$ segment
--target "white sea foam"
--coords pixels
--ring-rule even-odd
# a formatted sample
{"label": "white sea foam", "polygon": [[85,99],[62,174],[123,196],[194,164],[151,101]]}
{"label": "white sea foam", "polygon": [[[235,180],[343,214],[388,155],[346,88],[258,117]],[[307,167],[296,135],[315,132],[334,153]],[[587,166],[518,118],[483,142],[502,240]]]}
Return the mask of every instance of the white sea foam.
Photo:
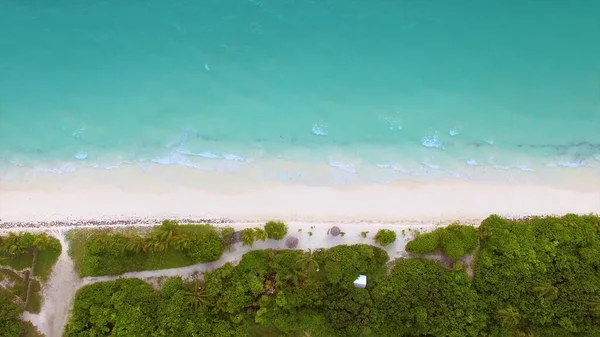
{"label": "white sea foam", "polygon": [[320,136],[327,136],[327,134],[324,130],[323,126],[319,124],[315,124],[312,126],[312,130],[313,134]]}
{"label": "white sea foam", "polygon": [[233,154],[225,154],[224,153],[223,158],[230,161],[242,162],[246,161],[243,157]]}
{"label": "white sea foam", "polygon": [[495,143],[493,139],[489,138],[485,138],[484,141],[490,145],[494,145],[494,143]]}
{"label": "white sea foam", "polygon": [[331,162],[328,164],[332,167],[348,172],[352,173],[356,173],[356,171],[353,165],[349,164],[345,164],[340,162]]}
{"label": "white sea foam", "polygon": [[456,129],[453,129],[449,130],[449,135],[451,136],[455,136],[459,134],[458,130]]}
{"label": "white sea foam", "polygon": [[75,158],[79,160],[83,160],[87,158],[88,158],[88,154],[85,152],[81,151],[75,154]]}
{"label": "white sea foam", "polygon": [[478,165],[477,161],[476,161],[472,159],[471,160],[467,160],[467,164],[470,166],[476,166]]}
{"label": "white sea foam", "polygon": [[210,159],[223,159],[223,156],[214,153],[209,151],[198,153],[193,152],[186,149],[176,149],[175,151],[178,153],[188,156],[193,156],[205,158]]}
{"label": "white sea foam", "polygon": [[437,148],[441,147],[441,144],[438,137],[437,133],[432,136],[428,136],[423,138],[421,141],[422,145],[429,148]]}
{"label": "white sea foam", "polygon": [[421,161],[421,164],[431,169],[435,169],[436,170],[440,169],[440,166],[426,162],[427,161],[423,161],[422,163]]}

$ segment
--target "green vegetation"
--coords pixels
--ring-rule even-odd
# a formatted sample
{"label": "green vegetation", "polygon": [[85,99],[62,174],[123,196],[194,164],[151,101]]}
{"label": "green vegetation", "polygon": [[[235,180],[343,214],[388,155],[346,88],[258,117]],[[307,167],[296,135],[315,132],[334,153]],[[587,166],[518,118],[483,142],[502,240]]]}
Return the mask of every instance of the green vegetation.
{"label": "green vegetation", "polygon": [[366,238],[369,232],[367,231],[362,231],[360,235],[362,238]]}
{"label": "green vegetation", "polygon": [[243,230],[242,233],[241,240],[242,244],[248,246],[252,247],[254,243],[255,242],[259,240],[264,241],[268,238],[268,234],[266,230],[256,227],[258,228],[248,228]]}
{"label": "green vegetation", "polygon": [[479,228],[481,244],[481,249],[475,265],[475,288],[481,296],[482,306],[489,315],[490,336],[509,336],[528,333],[537,336],[600,336],[600,229],[600,216],[587,216],[567,215],[563,217],[530,218],[519,221],[510,221],[496,216],[492,216],[483,221]]}
{"label": "green vegetation", "polygon": [[392,243],[396,241],[396,232],[391,230],[384,229],[380,229],[376,234],[374,238],[374,239],[377,243],[378,244],[385,247]]}
{"label": "green vegetation", "polygon": [[67,238],[71,241],[69,253],[74,262],[76,269],[81,277],[91,276],[114,275],[132,271],[165,269],[215,261],[221,257],[226,248],[226,244],[231,242],[231,230],[227,230],[220,234],[212,225],[179,225],[173,221],[166,220],[162,224],[145,233],[136,230],[120,231],[108,229],[97,229],[73,230],[68,233]]}
{"label": "green vegetation", "polygon": [[29,323],[20,322],[19,317],[26,310],[37,314],[41,308],[41,281],[47,280],[61,252],[60,242],[44,233],[37,234],[27,233],[10,233],[6,236],[0,237],[0,336],[35,336],[39,335],[33,326]]}
{"label": "green vegetation", "polygon": [[[202,280],[184,281],[179,278],[168,279],[159,292],[140,280],[126,279],[88,285],[77,292],[73,313],[66,330],[66,336],[130,336],[451,336],[541,336],[600,336],[600,217],[567,215],[563,217],[533,218],[513,222],[493,215],[482,223],[478,233],[474,227],[453,225],[445,232],[437,230],[436,241],[427,252],[441,249],[455,257],[473,250],[478,242],[470,234],[473,230],[479,237],[481,248],[475,256],[473,280],[465,273],[463,263],[456,261],[450,270],[436,261],[421,259],[400,259],[389,264],[386,251],[369,245],[339,246],[324,250],[305,253],[299,250],[258,250],[245,254],[237,267],[229,264],[205,274]],[[366,289],[355,288],[353,282],[360,273],[368,276]]]}
{"label": "green vegetation", "polygon": [[288,226],[284,223],[280,221],[270,221],[265,224],[265,229],[268,235],[268,239],[280,240],[284,238],[287,233],[288,229]]}
{"label": "green vegetation", "polygon": [[185,282],[178,278],[167,279],[159,293],[148,284],[136,279],[125,279],[89,285],[80,289],[76,295],[73,313],[65,332],[65,336],[104,336],[113,335],[120,331],[128,336],[247,336],[250,330],[257,336],[271,335],[276,336],[288,334],[295,336],[309,330],[324,336],[336,336],[338,331],[346,333],[362,330],[369,313],[364,304],[372,307],[369,290],[354,288],[352,281],[361,273],[367,274],[373,285],[385,278],[385,267],[388,257],[384,250],[365,245],[352,246],[340,246],[314,253],[304,253],[298,250],[269,250],[253,251],[245,254],[237,267],[229,264],[205,274],[204,281]]}
{"label": "green vegetation", "polygon": [[477,230],[472,226],[468,226],[456,224],[452,224],[444,228],[439,228],[432,232],[423,234],[417,234],[414,239],[407,243],[406,247],[406,251],[417,254],[425,254],[432,253],[440,248],[448,258],[454,259],[458,259],[471,252],[476,248],[478,243]]}
{"label": "green vegetation", "polygon": [[0,336],[5,337],[18,337],[24,329],[25,325],[19,318],[23,311],[23,308],[13,302],[13,296],[8,292],[0,289]]}
{"label": "green vegetation", "polygon": [[0,238],[0,266],[4,265],[19,271],[32,267],[35,256],[36,262],[33,271],[35,276],[39,277],[43,280],[47,280],[51,272],[52,268],[56,262],[61,251],[61,247],[60,243],[57,239],[50,237],[45,233],[35,234],[25,232],[17,234],[12,232],[5,236]]}

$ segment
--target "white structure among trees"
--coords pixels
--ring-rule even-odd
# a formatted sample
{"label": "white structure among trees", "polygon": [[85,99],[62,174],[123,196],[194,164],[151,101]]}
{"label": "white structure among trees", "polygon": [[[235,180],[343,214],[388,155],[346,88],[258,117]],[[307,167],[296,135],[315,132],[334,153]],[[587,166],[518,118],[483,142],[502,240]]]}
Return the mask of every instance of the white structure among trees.
{"label": "white structure among trees", "polygon": [[367,279],[366,275],[360,275],[354,282],[355,287],[360,288],[365,288],[367,283]]}

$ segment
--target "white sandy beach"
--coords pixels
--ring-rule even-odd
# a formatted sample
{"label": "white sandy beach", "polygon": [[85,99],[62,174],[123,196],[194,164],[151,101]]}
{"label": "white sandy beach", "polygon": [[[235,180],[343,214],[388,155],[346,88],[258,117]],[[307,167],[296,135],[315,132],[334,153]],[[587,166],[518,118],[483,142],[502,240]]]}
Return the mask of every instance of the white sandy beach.
{"label": "white sandy beach", "polygon": [[430,182],[414,182],[333,187],[320,187],[259,181],[233,174],[205,172],[175,168],[158,175],[133,168],[118,172],[101,170],[60,175],[44,175],[24,181],[3,183],[0,187],[0,223],[71,221],[129,218],[200,218],[204,219],[225,218],[235,221],[248,221],[274,219],[309,221],[365,221],[394,222],[403,221],[433,222],[484,218],[492,214],[514,217],[534,215],[577,213],[600,213],[600,179],[588,179],[585,189],[556,186],[478,183],[450,181]]}

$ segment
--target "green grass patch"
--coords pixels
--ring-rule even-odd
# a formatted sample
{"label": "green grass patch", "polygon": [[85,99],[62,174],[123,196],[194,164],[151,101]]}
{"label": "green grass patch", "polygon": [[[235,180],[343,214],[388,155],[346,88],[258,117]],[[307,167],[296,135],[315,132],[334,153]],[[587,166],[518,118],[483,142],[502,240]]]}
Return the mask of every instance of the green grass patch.
{"label": "green grass patch", "polygon": [[35,268],[34,275],[45,281],[49,278],[53,268],[57,261],[62,250],[62,245],[61,247],[60,241],[54,238],[50,238],[50,242],[49,246],[38,254]]}
{"label": "green grass patch", "polygon": [[215,227],[208,225],[180,225],[170,222],[146,231],[134,230],[96,229],[72,230],[67,234],[67,238],[70,242],[69,254],[73,260],[77,271],[81,277],[108,275],[116,275],[131,271],[154,270],[183,267],[199,263],[206,263],[214,261],[220,258],[226,248],[225,244]]}
{"label": "green grass patch", "polygon": [[23,322],[24,327],[20,336],[21,337],[44,337],[44,335],[37,330],[35,326],[30,322]]}
{"label": "green grass patch", "polygon": [[0,253],[0,265],[7,266],[19,271],[32,267],[33,254],[29,252],[25,253],[16,255],[12,255],[7,253]]}
{"label": "green grass patch", "polygon": [[42,302],[41,291],[41,285],[39,281],[35,280],[33,280],[33,286],[28,311],[34,313],[39,313],[41,309]]}

